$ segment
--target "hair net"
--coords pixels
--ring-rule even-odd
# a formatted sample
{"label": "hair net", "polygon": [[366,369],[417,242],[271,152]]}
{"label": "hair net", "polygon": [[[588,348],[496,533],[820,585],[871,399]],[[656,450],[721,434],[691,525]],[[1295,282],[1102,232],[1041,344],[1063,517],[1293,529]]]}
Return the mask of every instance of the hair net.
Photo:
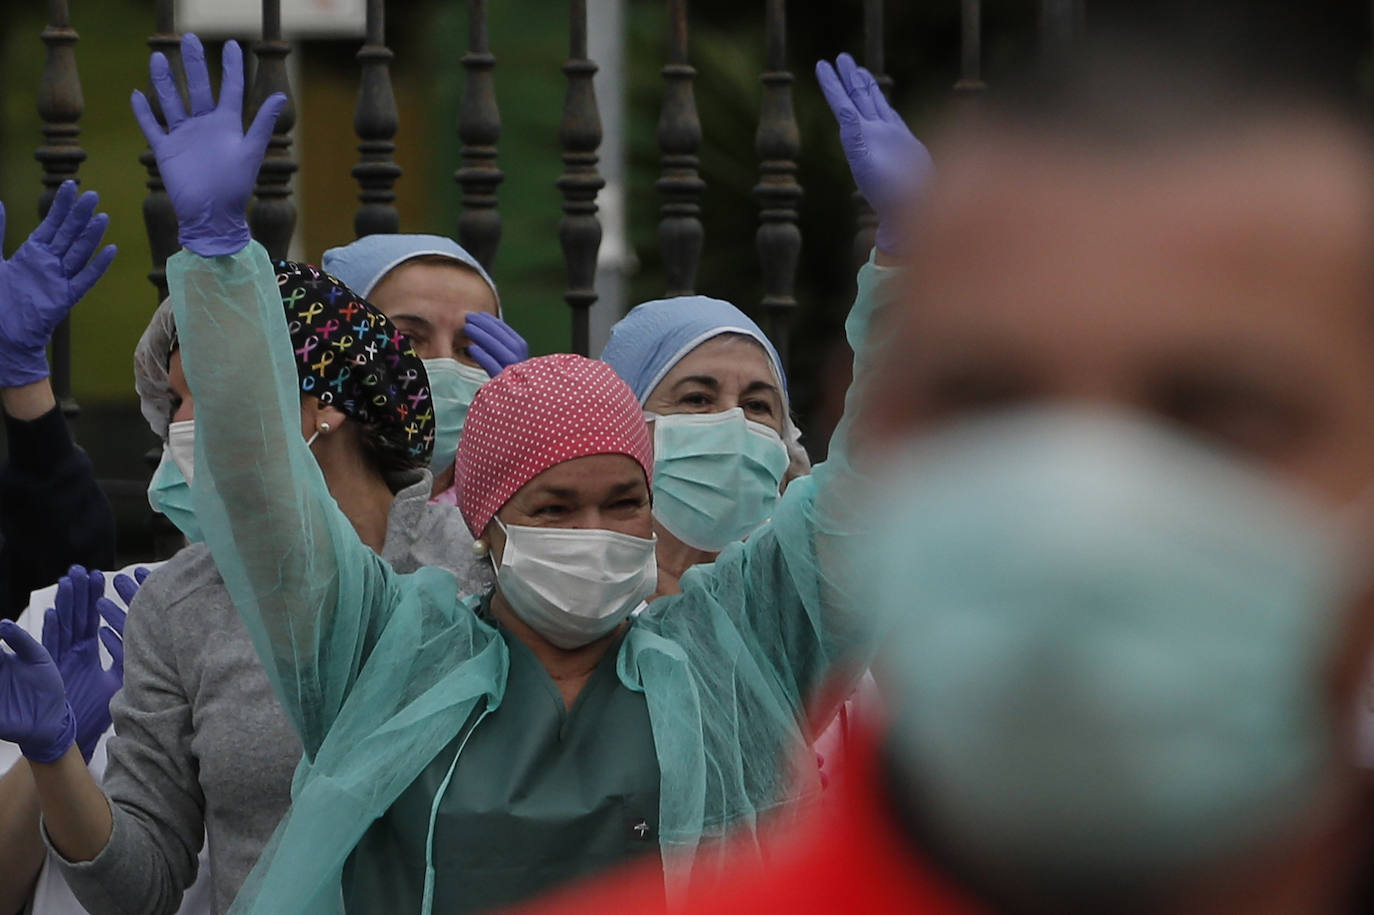
{"label": "hair net", "polygon": [[652,479],[652,445],[639,403],[619,376],[604,363],[569,354],[553,354],[514,364],[476,391],[456,458],[455,477],[460,509],[474,537],[480,537],[492,516],[525,484],[551,466],[576,458],[599,454],[625,454],[639,463],[647,479]]}
{"label": "hair net", "polygon": [[490,288],[497,303],[497,315],[501,315],[500,297],[495,284],[477,259],[452,239],[442,236],[423,234],[372,234],[345,245],[324,251],[322,266],[325,271],[339,278],[362,296],[367,297],[385,275],[408,260],[423,256],[446,257],[475,271]]}
{"label": "hair net", "polygon": [[134,353],[134,373],[135,389],[140,399],[140,409],[150,428],[166,444],[173,410],[173,395],[168,378],[170,357],[175,345],[176,331],[170,299],[164,299],[155,311],[148,325],[139,340]]}
{"label": "hair net", "polygon": [[649,301],[635,307],[611,329],[610,336],[601,356],[630,386],[642,405],[663,378],[687,355],[707,340],[726,334],[741,334],[757,341],[767,354],[783,399],[783,422],[782,437],[789,455],[788,479],[810,472],[809,458],[800,443],[801,432],[792,420],[786,375],[776,348],[759,326],[739,309],[728,301],[700,295],[692,295]]}

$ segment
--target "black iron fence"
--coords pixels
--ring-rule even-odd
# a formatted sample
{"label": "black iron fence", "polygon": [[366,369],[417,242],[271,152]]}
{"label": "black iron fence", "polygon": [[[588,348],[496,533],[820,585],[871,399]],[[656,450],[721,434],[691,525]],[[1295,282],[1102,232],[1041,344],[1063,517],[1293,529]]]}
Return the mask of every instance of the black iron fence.
{"label": "black iron fence", "polygon": [[[764,25],[765,43],[755,141],[758,175],[753,191],[758,207],[755,240],[761,297],[755,307],[784,359],[796,309],[795,284],[803,240],[798,208],[804,191],[798,180],[801,139],[793,104],[787,0],[760,0],[758,14]],[[566,83],[558,134],[563,171],[557,182],[562,208],[559,237],[566,278],[563,299],[572,313],[570,351],[588,352],[590,309],[597,300],[595,281],[602,234],[597,195],[605,183],[597,167],[602,130],[593,78],[598,64],[588,57],[588,0],[568,0],[568,56],[562,68]],[[666,0],[662,98],[656,137],[659,154],[658,243],[663,263],[664,295],[694,292],[706,238],[700,213],[708,188],[699,170],[703,133],[697,109],[688,40],[692,18],[689,0]],[[460,242],[490,268],[502,239],[500,143],[501,121],[496,95],[497,61],[488,32],[488,0],[467,0],[467,48],[460,61],[465,76],[457,127],[462,150],[454,178],[461,189],[462,208],[455,227]],[[366,0],[365,38],[356,55],[360,83],[353,123],[359,158],[351,173],[359,188],[354,228],[357,235],[400,231],[394,186],[402,171],[393,158],[400,118],[389,71],[393,56],[385,41],[386,0]],[[78,124],[84,111],[75,32],[69,18],[69,0],[48,0],[48,24],[40,36],[48,49],[38,99],[44,141],[37,151],[45,189],[39,209],[45,211],[58,184],[77,175],[85,156]],[[254,235],[275,256],[285,256],[298,218],[290,180],[298,167],[291,142],[296,110],[289,102],[278,121],[257,181],[248,219]],[[286,62],[292,46],[283,37],[281,0],[262,0],[260,38],[251,46],[256,65],[245,103],[248,118],[272,92],[292,93]],[[139,157],[148,178],[143,210],[151,260],[148,276],[156,301],[166,295],[165,260],[178,249],[176,219],[150,150]],[[981,0],[947,0],[959,7],[961,66],[955,91],[981,89]],[[1040,0],[1041,44],[1061,47],[1083,27],[1082,0]],[[863,61],[886,89],[884,0],[861,0]],[[174,0],[155,0],[148,49],[164,52],[179,75],[179,43]],[[53,385],[66,412],[74,413],[70,335],[65,323],[53,338]],[[865,256],[872,242],[875,217],[856,200],[855,254]],[[141,491],[141,482],[110,481],[111,490]],[[793,13],[807,12],[794,0]]]}

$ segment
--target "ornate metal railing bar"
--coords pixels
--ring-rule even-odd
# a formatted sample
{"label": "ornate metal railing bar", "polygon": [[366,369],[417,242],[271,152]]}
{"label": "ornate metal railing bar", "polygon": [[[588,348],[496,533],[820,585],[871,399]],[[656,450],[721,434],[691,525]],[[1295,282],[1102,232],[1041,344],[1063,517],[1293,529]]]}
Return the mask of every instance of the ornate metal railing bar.
{"label": "ornate metal railing bar", "polygon": [[[155,158],[149,147],[138,158],[146,170],[148,192],[143,204],[143,215],[151,253],[152,267],[147,277],[154,287],[158,302],[167,296],[165,265],[168,258],[178,250],[178,227],[176,215],[159,173]],[[155,29],[146,42],[151,51],[161,51],[168,59],[178,83],[184,89],[184,78],[181,66],[179,36],[176,32],[174,18],[174,0],[157,0],[155,8]],[[162,123],[163,118],[157,94],[150,86],[146,94],[155,117]]]}
{"label": "ornate metal railing bar", "polygon": [[[864,43],[864,65],[874,76],[886,95],[890,95],[893,80],[885,71],[884,38],[883,28],[884,12],[883,0],[864,0],[863,17]],[[853,194],[857,215],[857,229],[854,242],[854,257],[858,264],[865,263],[873,246],[878,220],[862,194],[857,191]]]}
{"label": "ornate metal railing bar", "polygon": [[960,76],[954,87],[957,93],[971,93],[980,91],[986,88],[981,75],[981,0],[961,0],[961,61]]}
{"label": "ornate metal railing bar", "polygon": [[395,201],[394,184],[403,171],[394,161],[395,144],[393,140],[399,125],[399,116],[388,67],[395,54],[385,45],[385,0],[366,0],[366,40],[355,57],[362,68],[353,128],[359,139],[360,160],[350,173],[358,181],[360,206],[355,216],[354,227],[357,236],[398,232],[400,223]]}
{"label": "ornate metal railing bar", "polygon": [[765,29],[766,38],[765,71],[761,76],[764,91],[755,144],[760,161],[760,180],[753,190],[761,206],[756,242],[763,283],[764,294],[761,303],[768,333],[786,364],[791,317],[796,305],[793,293],[802,240],[797,209],[803,190],[796,180],[797,167],[796,160],[800,152],[800,134],[793,110],[791,87],[794,77],[787,69],[785,0],[766,0]]}
{"label": "ornate metal railing bar", "polygon": [[291,139],[290,132],[296,118],[286,66],[290,45],[282,39],[280,0],[262,0],[262,40],[253,47],[257,60],[257,69],[244,119],[249,122],[267,96],[279,91],[287,94],[288,100],[277,120],[255,187],[255,198],[249,209],[249,221],[253,235],[276,258],[286,258],[296,219],[295,206],[291,199],[290,180],[297,167],[290,154]]}
{"label": "ornate metal railing bar", "polygon": [[596,195],[604,183],[597,170],[598,154],[602,131],[593,82],[597,67],[587,56],[586,0],[570,0],[570,56],[561,69],[568,80],[559,131],[564,171],[556,183],[563,196],[559,236],[565,263],[567,287],[563,297],[572,311],[572,352],[587,355],[589,346],[589,309],[596,300],[595,273],[602,232],[597,215]]}
{"label": "ornate metal railing bar", "polygon": [[[37,99],[37,110],[42,122],[43,143],[34,154],[41,166],[44,189],[39,202],[39,217],[46,215],[57,189],[65,180],[77,178],[77,170],[87,155],[79,144],[80,129],[77,123],[83,113],[84,103],[74,50],[79,34],[70,26],[67,0],[48,0],[48,22],[40,37],[46,47],[46,56]],[[71,396],[70,378],[71,374],[70,321],[65,319],[57,328],[52,338],[52,384],[57,398],[67,416],[76,414],[76,405]]]}
{"label": "ornate metal railing bar", "polygon": [[458,224],[459,241],[486,269],[491,270],[500,243],[502,227],[496,190],[505,176],[497,164],[501,120],[495,92],[493,71],[497,60],[488,47],[487,0],[470,0],[468,7],[468,52],[460,59],[465,72],[465,85],[458,118],[458,133],[462,143],[461,166],[455,173],[455,179],[462,188],[462,210]]}
{"label": "ornate metal railing bar", "polygon": [[688,44],[688,0],[669,0],[669,44],[666,63],[660,72],[665,81],[663,103],[657,129],[657,139],[661,154],[661,176],[655,185],[662,196],[658,237],[664,263],[668,296],[693,294],[704,238],[700,214],[700,201],[706,186],[698,171],[702,130],[694,98],[693,81],[696,71],[689,63]]}

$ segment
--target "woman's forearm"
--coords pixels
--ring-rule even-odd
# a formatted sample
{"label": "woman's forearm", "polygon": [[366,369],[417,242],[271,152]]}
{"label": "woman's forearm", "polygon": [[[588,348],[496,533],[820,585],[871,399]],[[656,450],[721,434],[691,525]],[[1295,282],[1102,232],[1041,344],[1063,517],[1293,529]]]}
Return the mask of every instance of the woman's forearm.
{"label": "woman's forearm", "polygon": [[23,909],[41,868],[46,852],[39,830],[40,808],[38,796],[28,765],[20,759],[0,779],[0,861],[4,862],[6,876],[0,883],[0,915],[18,915]]}
{"label": "woman's forearm", "polygon": [[74,744],[60,759],[50,764],[28,763],[42,810],[44,826],[55,849],[68,861],[78,862],[92,860],[105,848],[110,838],[113,824],[109,804],[102,790],[91,775]]}

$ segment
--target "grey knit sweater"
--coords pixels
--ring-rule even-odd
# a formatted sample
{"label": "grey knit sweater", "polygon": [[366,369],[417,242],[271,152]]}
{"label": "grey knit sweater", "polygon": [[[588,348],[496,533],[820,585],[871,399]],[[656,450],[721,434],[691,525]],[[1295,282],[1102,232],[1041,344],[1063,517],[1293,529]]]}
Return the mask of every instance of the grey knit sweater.
{"label": "grey knit sweater", "polygon": [[[103,785],[113,808],[113,831],[109,843],[93,861],[61,864],[64,876],[80,902],[94,915],[172,915],[195,877],[201,841],[208,839],[214,912],[226,912],[290,802],[290,782],[302,752],[300,741],[273,695],[267,677],[206,546],[188,546],[148,578],[131,606],[126,626],[124,687],[111,704],[115,735],[108,744],[109,764]],[[383,556],[400,573],[429,565],[452,570],[463,593],[481,593],[493,582],[489,564],[473,559],[470,537],[456,508],[427,503],[431,477],[425,472],[421,481],[409,476],[391,507]]]}

